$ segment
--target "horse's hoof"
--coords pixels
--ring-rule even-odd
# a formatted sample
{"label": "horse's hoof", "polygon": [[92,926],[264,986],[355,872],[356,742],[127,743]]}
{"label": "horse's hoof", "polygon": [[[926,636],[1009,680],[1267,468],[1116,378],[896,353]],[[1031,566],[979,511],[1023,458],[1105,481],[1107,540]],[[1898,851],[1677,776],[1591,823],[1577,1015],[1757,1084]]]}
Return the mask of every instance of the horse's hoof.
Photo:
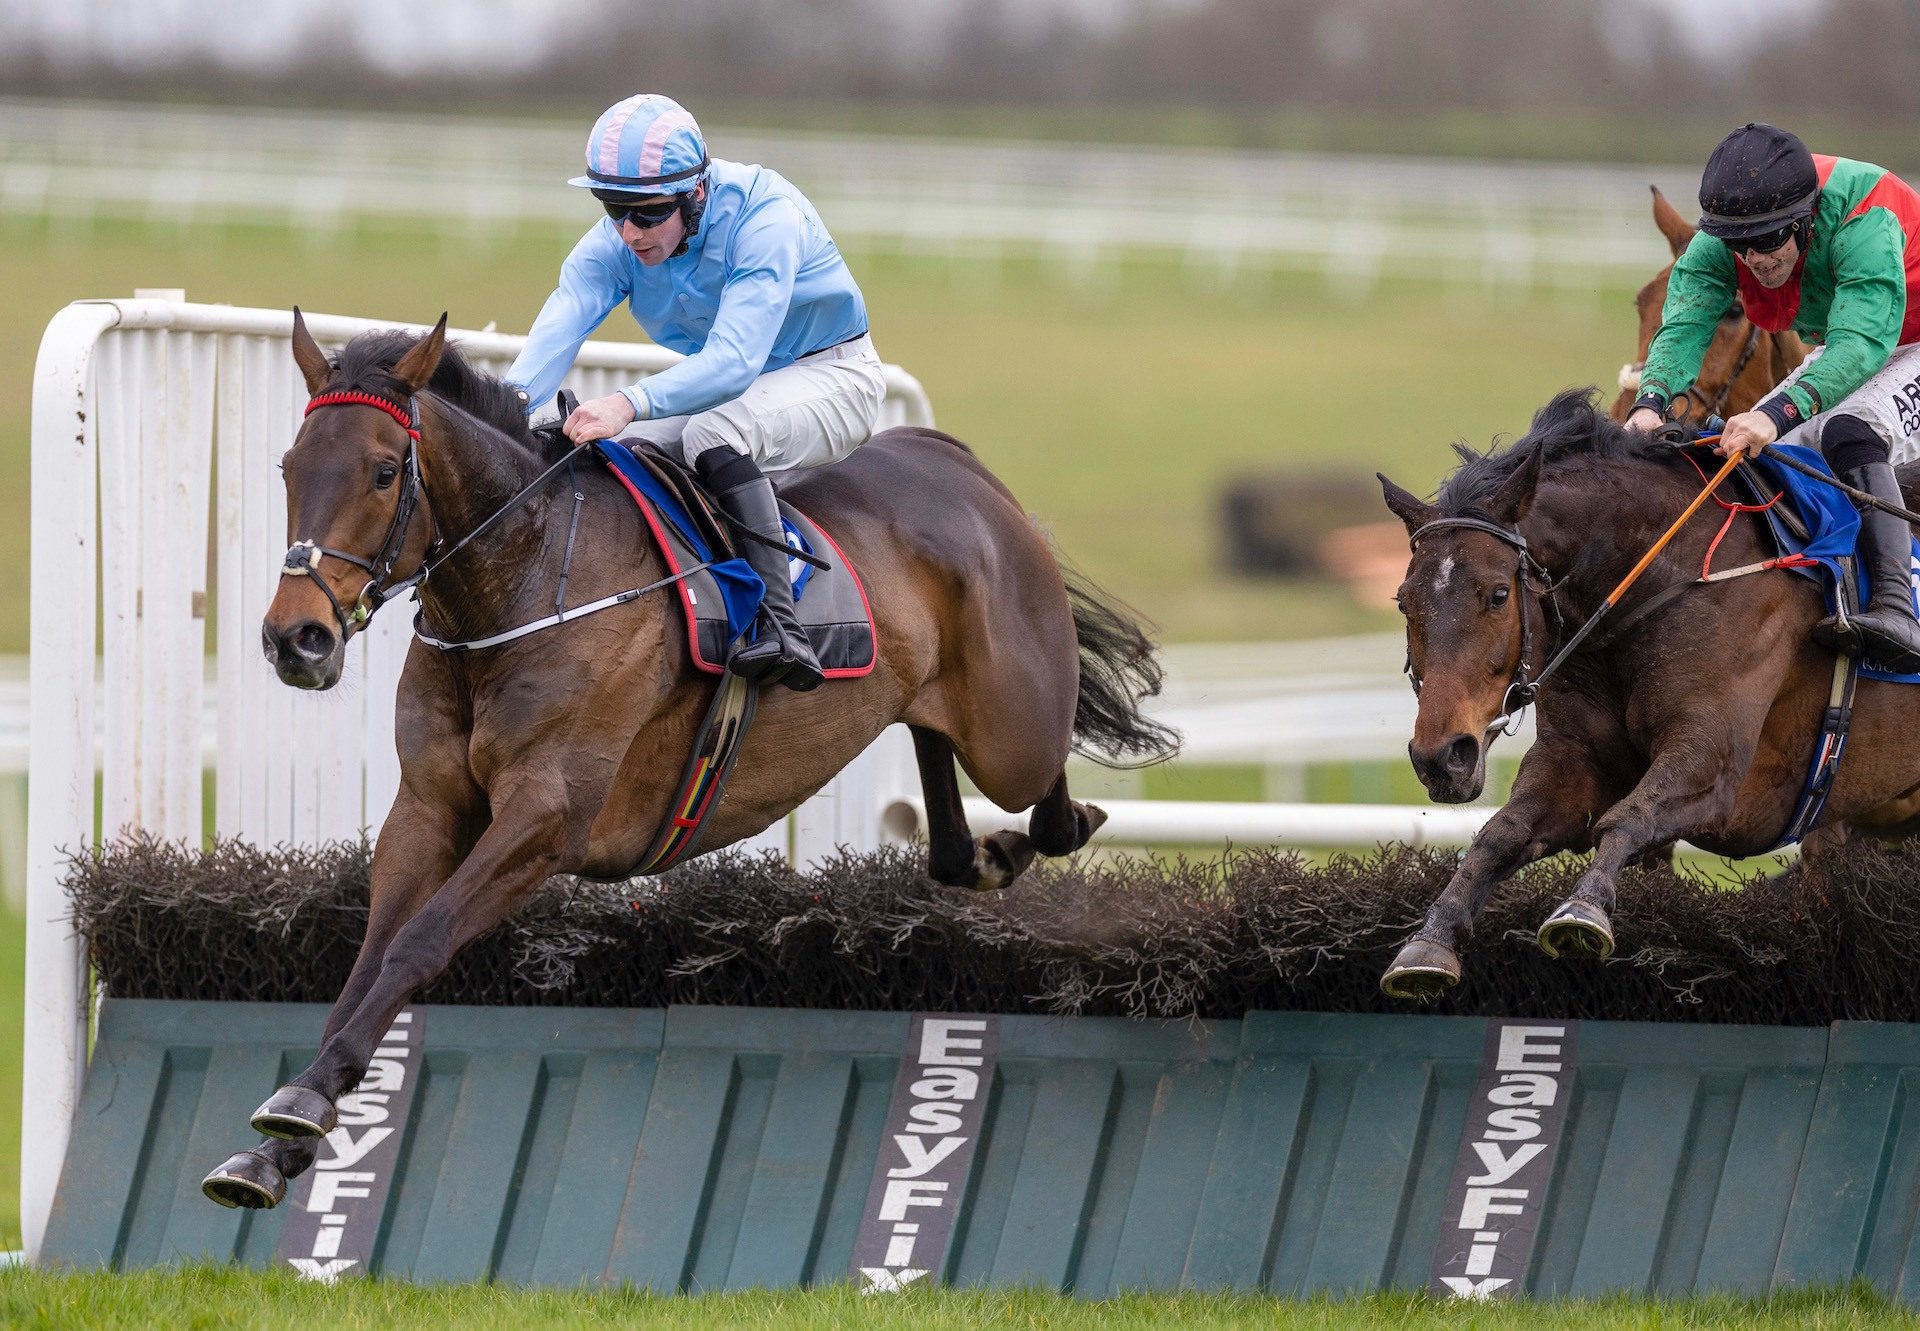
{"label": "horse's hoof", "polygon": [[1004,830],[977,839],[975,865],[978,876],[969,886],[976,891],[990,891],[1003,889],[1020,876],[1032,862],[1037,852],[1027,833],[1012,830]]}
{"label": "horse's hoof", "polygon": [[1432,940],[1414,938],[1403,947],[1381,979],[1380,988],[1388,997],[1404,1000],[1428,1001],[1437,998],[1459,983],[1461,976],[1460,962],[1452,949]]}
{"label": "horse's hoof", "polygon": [[1540,947],[1551,957],[1569,956],[1603,959],[1611,955],[1614,949],[1614,938],[1606,913],[1598,908],[1580,900],[1567,900],[1540,927],[1537,936]]}
{"label": "horse's hoof", "polygon": [[234,1155],[204,1178],[201,1186],[204,1195],[214,1202],[229,1208],[270,1209],[283,1200],[287,1186],[284,1174],[271,1160],[253,1151],[244,1151]]}
{"label": "horse's hoof", "polygon": [[290,1140],[327,1136],[338,1124],[334,1104],[318,1092],[295,1084],[280,1088],[254,1112],[251,1121],[252,1128],[268,1137]]}
{"label": "horse's hoof", "polygon": [[1075,810],[1078,829],[1079,847],[1084,848],[1098,831],[1109,819],[1109,814],[1101,807],[1090,802],[1076,802]]}

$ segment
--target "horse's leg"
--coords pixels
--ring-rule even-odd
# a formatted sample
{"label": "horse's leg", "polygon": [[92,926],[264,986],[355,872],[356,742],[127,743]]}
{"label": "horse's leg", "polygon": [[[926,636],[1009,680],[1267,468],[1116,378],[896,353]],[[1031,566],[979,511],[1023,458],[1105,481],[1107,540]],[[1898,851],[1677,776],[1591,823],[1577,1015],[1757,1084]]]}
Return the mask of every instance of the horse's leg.
{"label": "horse's leg", "polygon": [[1591,815],[1614,797],[1591,753],[1578,744],[1556,744],[1549,740],[1537,743],[1522,760],[1509,801],[1476,835],[1448,884],[1430,907],[1423,925],[1401,949],[1381,979],[1381,991],[1394,998],[1427,1000],[1458,984],[1462,968],[1456,951],[1497,885],[1528,864],[1579,844],[1584,838]]}
{"label": "horse's leg", "polygon": [[909,727],[914,743],[922,784],[929,843],[929,877],[944,885],[980,890],[999,890],[1023,873],[1034,857],[1035,847],[1027,834],[1007,829],[975,839],[966,820],[951,741],[939,732],[915,724]]}
{"label": "horse's leg", "polygon": [[[383,956],[400,929],[457,868],[472,839],[451,811],[422,803],[403,785],[377,839],[370,874],[370,900],[367,927],[351,973],[328,1015],[321,1041],[330,1040],[358,1009],[377,978]],[[255,1112],[255,1126],[275,1134],[255,1147],[236,1154],[206,1177],[201,1186],[208,1197],[224,1205],[254,1208],[275,1206],[283,1198],[287,1182],[305,1172],[314,1163],[324,1131],[332,1128],[331,1103],[316,1103],[307,1090],[289,1098],[285,1087]],[[284,1109],[304,1123],[327,1124],[320,1135],[288,1136],[299,1129],[268,1112],[282,1099],[291,1099]]]}
{"label": "horse's leg", "polygon": [[[1538,931],[1539,945],[1553,957],[1565,954],[1605,958],[1615,946],[1608,913],[1614,904],[1616,877],[1625,866],[1648,849],[1715,825],[1732,812],[1738,788],[1753,758],[1772,694],[1767,692],[1754,706],[1714,717],[1712,726],[1697,722],[1661,734],[1646,773],[1631,791],[1597,820],[1593,826],[1594,857],[1571,893],[1548,917]],[[1720,695],[1722,699],[1736,696],[1746,682],[1734,679]]]}
{"label": "horse's leg", "polygon": [[1048,793],[1033,809],[1030,816],[1028,834],[1039,853],[1051,857],[1069,855],[1085,846],[1107,819],[1107,813],[1097,805],[1073,801],[1069,795],[1066,775],[1063,771]]}
{"label": "horse's leg", "polygon": [[[362,1001],[348,1019],[325,1040],[316,1059],[274,1098],[308,1102],[306,1095],[318,1096],[328,1106],[307,1135],[320,1136],[332,1127],[331,1104],[360,1081],[393,1020],[418,991],[440,975],[462,948],[503,921],[519,901],[553,874],[567,870],[569,851],[577,856],[585,842],[588,822],[572,814],[565,768],[547,766],[519,781],[496,810],[492,821],[453,875],[397,930]],[[296,1132],[310,1114],[284,1119],[282,1125]]]}

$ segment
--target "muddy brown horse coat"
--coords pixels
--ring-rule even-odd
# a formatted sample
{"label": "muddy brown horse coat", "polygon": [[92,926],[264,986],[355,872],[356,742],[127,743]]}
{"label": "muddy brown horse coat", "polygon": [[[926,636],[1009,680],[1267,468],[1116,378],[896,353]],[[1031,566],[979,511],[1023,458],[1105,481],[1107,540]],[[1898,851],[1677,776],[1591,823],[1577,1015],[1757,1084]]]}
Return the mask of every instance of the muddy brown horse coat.
{"label": "muddy brown horse coat", "polygon": [[[840,464],[800,474],[783,492],[830,528],[867,583],[878,634],[878,663],[870,675],[804,694],[770,690],[701,847],[713,849],[757,833],[801,804],[896,721],[911,726],[928,810],[931,876],[946,885],[1003,887],[1038,854],[1065,855],[1083,846],[1105,815],[1069,798],[1063,767],[1073,745],[1150,760],[1171,753],[1174,737],[1139,714],[1138,701],[1159,685],[1150,643],[1125,614],[1065,579],[1047,543],[1012,495],[958,441],[930,429],[886,430]],[[661,823],[713,683],[692,672],[675,602],[658,594],[490,650],[447,654],[414,642],[396,699],[401,788],[375,844],[367,934],[313,1063],[257,1112],[253,1125],[274,1139],[232,1157],[202,1184],[214,1201],[251,1207],[275,1205],[335,1122],[333,1101],[357,1084],[396,1013],[468,943],[499,924],[528,892],[556,873],[621,878],[641,860]],[[476,528],[547,464],[510,388],[472,370],[443,343],[445,321],[421,339],[379,333],[355,340],[331,366],[295,314],[293,352],[313,395],[351,389],[418,406],[422,512],[399,537],[398,574],[417,569],[436,535],[447,542]],[[290,541],[370,555],[391,531],[410,441],[400,419],[377,406],[342,404],[310,414],[285,460]],[[434,572],[419,595],[425,622],[438,637],[465,640],[549,614],[571,512],[538,496]],[[353,607],[368,575],[343,559],[323,558],[311,576],[285,578],[263,622],[263,647],[286,683],[324,689],[337,681],[348,633],[330,600]],[[568,596],[577,605],[664,575],[636,507],[602,468],[581,467],[582,510]],[[1028,831],[973,838],[963,819],[955,758],[986,796],[1007,809],[1033,808]]]}
{"label": "muddy brown horse coat", "polygon": [[[1814,582],[1783,571],[1690,589],[1636,620],[1633,608],[1698,575],[1718,515],[1697,514],[1621,604],[1618,627],[1604,623],[1539,694],[1536,742],[1522,760],[1510,799],[1475,838],[1451,880],[1381,981],[1395,997],[1431,997],[1459,981],[1459,949],[1492,890],[1520,867],[1566,849],[1595,855],[1542,938],[1554,951],[1606,955],[1615,881],[1622,867],[1681,838],[1719,855],[1752,855],[1774,846],[1798,799],[1826,704],[1834,658],[1808,635],[1825,608]],[[1431,505],[1381,477],[1387,504],[1413,534],[1442,518],[1473,517],[1522,539],[1540,571],[1526,576],[1513,542],[1472,526],[1446,525],[1417,539],[1398,598],[1407,622],[1410,669],[1422,687],[1409,757],[1433,799],[1454,804],[1477,797],[1510,682],[1522,666],[1523,626],[1530,625],[1534,673],[1701,489],[1700,473],[1670,445],[1627,431],[1598,412],[1589,393],[1568,392],[1538,413],[1528,434],[1504,451],[1465,457]],[[1920,688],[1862,679],[1855,698],[1851,737],[1817,834],[1844,835],[1845,826],[1890,823],[1909,816],[1920,789]],[[1735,521],[1716,559],[1734,568],[1768,557],[1755,518]]]}

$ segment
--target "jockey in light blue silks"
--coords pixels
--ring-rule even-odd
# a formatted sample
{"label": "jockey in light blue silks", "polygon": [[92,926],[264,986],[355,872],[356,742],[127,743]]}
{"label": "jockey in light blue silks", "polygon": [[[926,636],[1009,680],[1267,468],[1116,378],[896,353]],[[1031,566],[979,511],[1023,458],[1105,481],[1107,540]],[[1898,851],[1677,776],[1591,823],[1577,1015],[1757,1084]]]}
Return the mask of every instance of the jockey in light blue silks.
{"label": "jockey in light blue silks", "polygon": [[506,378],[526,391],[530,410],[551,399],[589,334],[623,301],[650,338],[687,359],[615,394],[582,404],[563,423],[574,442],[624,435],[678,450],[732,518],[767,541],[744,541],[746,556],[767,587],[759,639],[735,653],[728,666],[740,675],[805,691],[823,679],[793,606],[783,528],[767,472],[818,466],[842,459],[872,435],[885,391],[882,366],[871,343],[864,299],[814,208],[792,184],[766,168],[712,159],[690,113],[668,97],[642,94],[613,105],[596,123],[586,145],[587,172],[568,183],[592,191],[608,214],[577,242]]}

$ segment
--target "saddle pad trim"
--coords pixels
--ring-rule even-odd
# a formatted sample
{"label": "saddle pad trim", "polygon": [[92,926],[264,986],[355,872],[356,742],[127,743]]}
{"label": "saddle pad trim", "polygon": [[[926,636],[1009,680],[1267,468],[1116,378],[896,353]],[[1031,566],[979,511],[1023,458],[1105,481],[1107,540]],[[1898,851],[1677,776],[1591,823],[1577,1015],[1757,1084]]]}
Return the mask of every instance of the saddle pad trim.
{"label": "saddle pad trim", "polygon": [[[661,519],[651,501],[617,468],[609,461],[606,466],[634,500],[649,528],[657,548],[672,575],[681,571],[670,542],[661,526]],[[696,668],[708,673],[724,673],[724,665],[712,665],[702,656],[698,639],[698,623],[684,579],[675,584],[681,600],[689,654]]]}
{"label": "saddle pad trim", "polygon": [[862,609],[867,624],[872,626],[872,650],[866,663],[862,666],[823,670],[823,679],[860,678],[872,673],[877,663],[878,647],[878,629],[859,570],[846,556],[831,533],[816,519],[808,515],[807,520],[833,550],[835,557],[846,571],[860,597]]}

